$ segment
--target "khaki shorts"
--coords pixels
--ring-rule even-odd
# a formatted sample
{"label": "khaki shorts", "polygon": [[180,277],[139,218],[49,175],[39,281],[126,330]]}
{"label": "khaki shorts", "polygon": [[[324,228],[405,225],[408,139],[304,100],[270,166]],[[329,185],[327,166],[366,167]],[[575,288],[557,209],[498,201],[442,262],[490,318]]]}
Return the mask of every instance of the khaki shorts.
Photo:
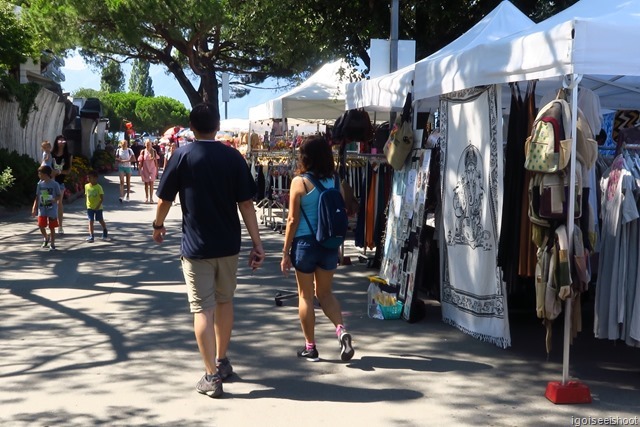
{"label": "khaki shorts", "polygon": [[232,301],[237,284],[237,273],[239,254],[234,256],[206,259],[193,259],[181,257],[182,268],[187,290],[188,298],[190,306],[190,312],[194,313],[203,311],[215,307],[217,301],[222,302],[228,302]]}

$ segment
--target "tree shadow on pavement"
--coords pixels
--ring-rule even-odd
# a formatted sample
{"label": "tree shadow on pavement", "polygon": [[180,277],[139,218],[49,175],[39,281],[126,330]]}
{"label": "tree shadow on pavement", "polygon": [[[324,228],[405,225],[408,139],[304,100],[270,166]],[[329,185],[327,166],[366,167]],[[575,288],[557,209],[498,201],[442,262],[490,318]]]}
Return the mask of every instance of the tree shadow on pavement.
{"label": "tree shadow on pavement", "polygon": [[472,372],[494,368],[491,365],[477,362],[420,356],[411,354],[399,354],[395,357],[365,356],[348,364],[348,367],[365,371],[374,371],[377,369],[398,369],[425,372],[447,372],[451,371],[466,372]]}
{"label": "tree shadow on pavement", "polygon": [[[416,400],[424,396],[421,392],[404,388],[394,388],[382,384],[377,389],[358,387],[353,387],[337,384],[331,384],[316,382],[302,378],[275,378],[273,379],[260,379],[258,382],[263,389],[251,391],[247,393],[241,393],[225,392],[230,397],[241,399],[258,399],[271,398],[301,401],[321,401],[355,403],[361,403]],[[244,377],[243,381],[252,382]]]}

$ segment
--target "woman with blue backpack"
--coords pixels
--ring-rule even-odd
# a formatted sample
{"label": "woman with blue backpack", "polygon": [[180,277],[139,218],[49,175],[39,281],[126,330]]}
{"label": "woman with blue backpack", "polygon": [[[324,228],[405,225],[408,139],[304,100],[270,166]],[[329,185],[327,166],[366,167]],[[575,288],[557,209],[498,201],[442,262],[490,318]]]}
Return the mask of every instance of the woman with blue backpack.
{"label": "woman with blue backpack", "polygon": [[282,273],[287,275],[292,266],[295,270],[299,300],[299,316],[306,346],[297,352],[298,356],[313,361],[319,361],[319,354],[315,341],[315,320],[314,295],[317,299],[324,313],[334,325],[340,346],[341,361],[349,361],[354,355],[351,335],[345,330],[340,304],[332,291],[333,276],[339,260],[339,248],[343,241],[347,226],[347,216],[337,176],[331,147],[323,136],[309,136],[303,141],[299,148],[297,176],[293,178],[290,185],[289,206],[281,266]]}

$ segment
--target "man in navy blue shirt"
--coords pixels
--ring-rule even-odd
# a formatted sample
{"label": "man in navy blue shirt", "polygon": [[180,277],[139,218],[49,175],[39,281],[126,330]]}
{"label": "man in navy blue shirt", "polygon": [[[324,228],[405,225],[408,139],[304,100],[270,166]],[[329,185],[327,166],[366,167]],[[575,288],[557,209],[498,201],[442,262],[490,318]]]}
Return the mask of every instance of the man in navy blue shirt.
{"label": "man in navy blue shirt", "polygon": [[226,355],[231,336],[233,321],[233,297],[237,282],[237,271],[241,241],[241,227],[238,214],[239,210],[252,241],[253,246],[249,254],[249,265],[254,269],[261,266],[265,258],[253,202],[256,186],[245,160],[237,150],[214,139],[220,123],[219,114],[214,105],[204,102],[193,108],[190,114],[190,126],[196,138],[194,143],[179,147],[174,153],[163,174],[157,191],[158,203],[153,228],[153,239],[158,243],[162,243],[165,232],[164,221],[177,194],[180,198],[183,218],[182,223],[181,259],[191,311],[194,315],[194,327],[197,343],[205,365],[206,373],[197,384],[196,390],[211,397],[219,397],[223,394],[222,381],[234,373]]}

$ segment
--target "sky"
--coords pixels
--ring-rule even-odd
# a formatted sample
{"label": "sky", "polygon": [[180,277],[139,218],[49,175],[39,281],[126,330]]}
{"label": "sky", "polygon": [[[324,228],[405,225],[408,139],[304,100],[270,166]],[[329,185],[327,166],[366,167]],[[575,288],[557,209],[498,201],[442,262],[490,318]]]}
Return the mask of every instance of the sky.
{"label": "sky", "polygon": [[[61,84],[63,91],[71,93],[81,88],[88,88],[98,90],[100,86],[100,71],[95,71],[90,68],[79,55],[74,55],[65,59],[65,66],[61,68],[66,79]],[[248,119],[249,108],[263,103],[278,96],[287,90],[276,91],[271,89],[252,89],[248,96],[238,99],[231,99],[227,105],[227,114],[225,118],[225,108],[224,103],[220,102],[221,119]],[[184,92],[173,76],[166,74],[163,67],[151,64],[149,73],[152,80],[154,95],[159,96],[166,96],[175,99],[184,104],[188,110],[191,106]],[[122,69],[125,74],[125,88],[128,88],[129,76],[131,64],[123,64]],[[274,87],[276,83],[267,81],[268,87]]]}

